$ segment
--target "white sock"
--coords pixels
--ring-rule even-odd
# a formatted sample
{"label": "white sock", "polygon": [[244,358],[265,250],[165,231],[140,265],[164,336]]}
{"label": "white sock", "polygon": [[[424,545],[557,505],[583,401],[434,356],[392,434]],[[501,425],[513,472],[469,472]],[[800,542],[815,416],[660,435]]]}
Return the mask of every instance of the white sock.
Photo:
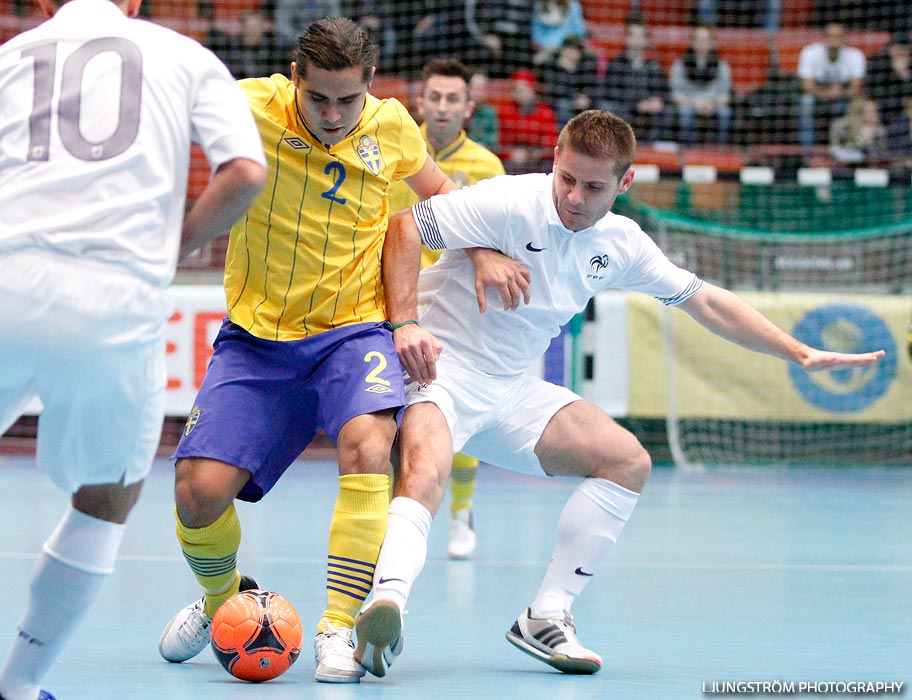
{"label": "white sock", "polygon": [[531,606],[532,618],[563,618],[563,611],[569,611],[573,602],[601,566],[636,505],[638,494],[607,480],[599,478],[586,478],[570,496],[561,514],[558,525],[557,543],[542,584]]}
{"label": "white sock", "polygon": [[44,546],[32,576],[28,601],[15,639],[0,673],[0,693],[7,700],[34,700],[39,696],[41,682],[98,594],[103,583],[112,571],[125,527],[89,516],[70,507]]}
{"label": "white sock", "polygon": [[422,570],[426,559],[428,536],[432,519],[431,513],[419,501],[405,497],[394,497],[390,503],[387,530],[379,555],[374,576],[373,597],[376,601],[382,599],[394,601],[403,612],[412,587]]}

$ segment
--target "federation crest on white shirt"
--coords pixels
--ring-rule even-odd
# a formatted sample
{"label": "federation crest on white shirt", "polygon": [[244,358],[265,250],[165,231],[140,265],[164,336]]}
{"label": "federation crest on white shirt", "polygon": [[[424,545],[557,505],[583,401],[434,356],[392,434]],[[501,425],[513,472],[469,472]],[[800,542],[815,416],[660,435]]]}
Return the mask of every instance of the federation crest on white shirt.
{"label": "federation crest on white shirt", "polygon": [[368,169],[374,176],[379,175],[382,165],[382,160],[378,143],[368,135],[362,135],[359,140],[358,145],[357,152],[362,161]]}

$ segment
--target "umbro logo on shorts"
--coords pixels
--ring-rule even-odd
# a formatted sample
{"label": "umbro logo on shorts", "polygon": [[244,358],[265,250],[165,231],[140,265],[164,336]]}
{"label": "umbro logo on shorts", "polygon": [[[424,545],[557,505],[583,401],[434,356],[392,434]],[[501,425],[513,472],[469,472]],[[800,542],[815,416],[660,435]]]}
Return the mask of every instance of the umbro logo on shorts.
{"label": "umbro logo on shorts", "polygon": [[364,390],[368,392],[377,394],[390,393],[393,391],[389,387],[381,384],[374,384]]}

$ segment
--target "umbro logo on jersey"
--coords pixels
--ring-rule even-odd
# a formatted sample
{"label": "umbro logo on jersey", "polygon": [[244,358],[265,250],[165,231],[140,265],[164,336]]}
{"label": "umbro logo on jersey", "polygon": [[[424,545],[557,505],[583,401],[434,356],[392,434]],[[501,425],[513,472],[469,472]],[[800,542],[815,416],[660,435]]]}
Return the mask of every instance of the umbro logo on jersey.
{"label": "umbro logo on jersey", "polygon": [[544,248],[538,248],[533,245],[533,242],[529,241],[525,246],[528,251],[533,252],[541,252],[548,249]]}
{"label": "umbro logo on jersey", "polygon": [[287,137],[289,138],[282,139],[292,147],[292,148],[300,150],[309,150],[312,146],[302,139],[298,137]]}
{"label": "umbro logo on jersey", "polygon": [[390,393],[393,391],[389,387],[381,384],[374,384],[364,390],[368,392],[377,394]]}
{"label": "umbro logo on jersey", "polygon": [[574,572],[576,575],[589,577],[594,576],[594,573],[585,572],[582,568],[583,567],[577,567]]}

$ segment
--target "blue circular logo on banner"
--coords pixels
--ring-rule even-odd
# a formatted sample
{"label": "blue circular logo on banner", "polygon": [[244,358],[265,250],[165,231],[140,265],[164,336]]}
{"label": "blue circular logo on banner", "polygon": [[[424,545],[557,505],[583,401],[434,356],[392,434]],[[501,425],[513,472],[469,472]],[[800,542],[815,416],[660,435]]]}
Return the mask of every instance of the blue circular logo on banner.
{"label": "blue circular logo on banner", "polygon": [[881,318],[865,308],[842,304],[834,304],[814,309],[798,322],[793,331],[794,336],[810,346],[835,352],[858,353],[884,349],[887,355],[874,365],[808,372],[794,363],[789,364],[789,372],[793,383],[802,396],[815,406],[834,413],[850,413],[865,409],[886,393],[897,372],[897,353],[894,339],[888,327]]}

